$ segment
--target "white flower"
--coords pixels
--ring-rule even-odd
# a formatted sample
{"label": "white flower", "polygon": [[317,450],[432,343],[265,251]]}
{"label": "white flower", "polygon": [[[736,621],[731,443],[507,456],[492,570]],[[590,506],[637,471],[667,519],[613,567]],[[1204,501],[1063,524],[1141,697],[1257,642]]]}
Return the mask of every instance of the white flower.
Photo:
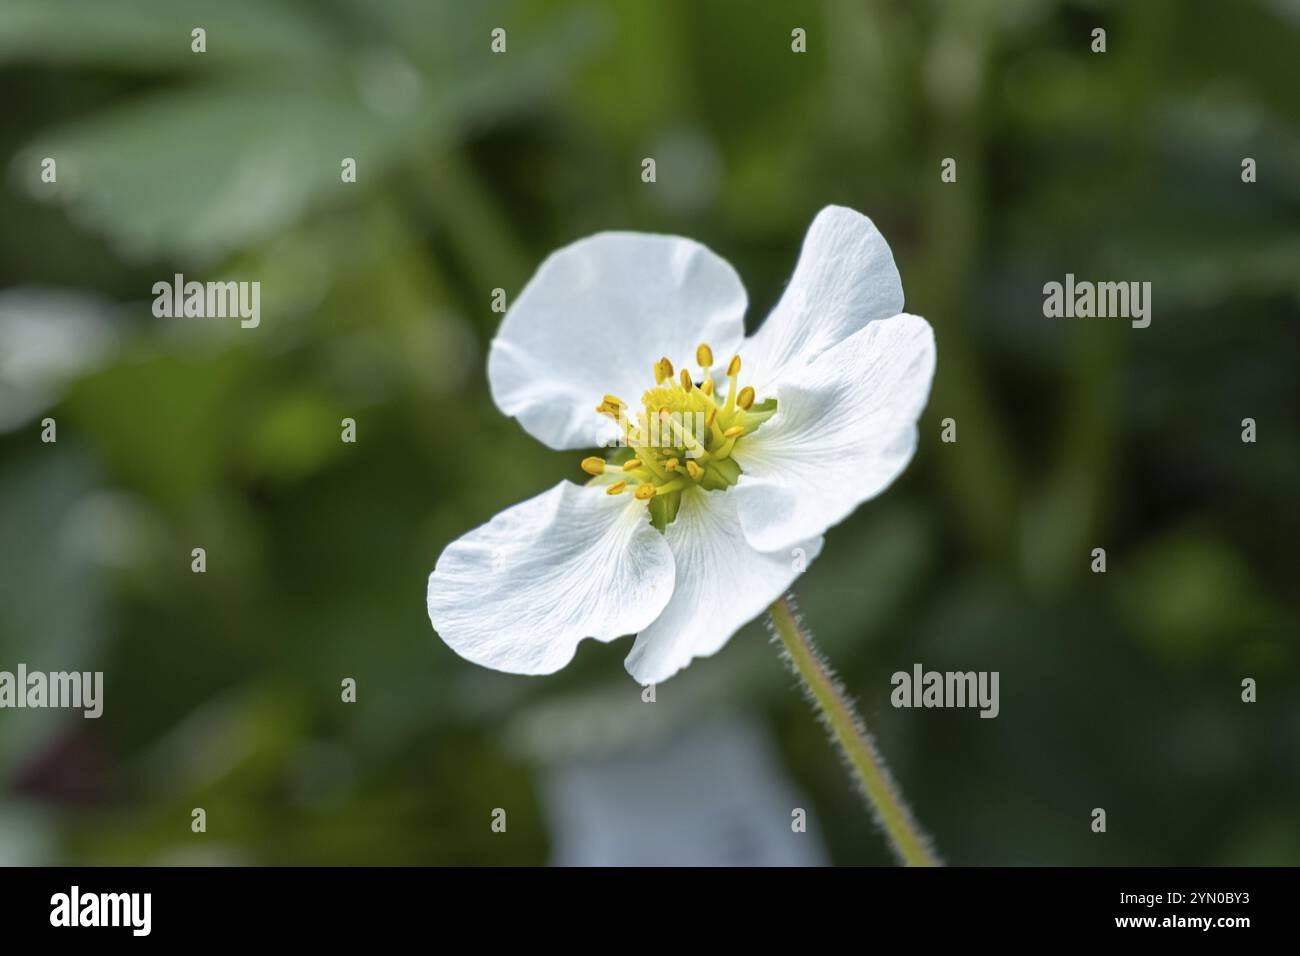
{"label": "white flower", "polygon": [[[790,284],[755,335],[744,338],[745,291],[731,266],[689,238],[606,232],[574,243],[549,256],[509,310],[491,347],[487,373],[498,408],[554,450],[608,446],[622,434],[629,446],[621,454],[583,460],[591,480],[582,485],[566,481],[501,513],[446,547],[429,579],[427,601],[431,622],[448,646],[475,663],[518,674],[550,674],[569,662],[583,637],[604,641],[637,633],[625,667],[642,684],[662,682],[697,657],[712,655],[779,596],[822,548],[823,533],[888,486],[911,459],[936,360],[932,329],[921,317],[904,314],[901,284],[889,247],[870,219],[843,207],[827,207],[812,222]],[[693,359],[700,372],[673,376]]]}

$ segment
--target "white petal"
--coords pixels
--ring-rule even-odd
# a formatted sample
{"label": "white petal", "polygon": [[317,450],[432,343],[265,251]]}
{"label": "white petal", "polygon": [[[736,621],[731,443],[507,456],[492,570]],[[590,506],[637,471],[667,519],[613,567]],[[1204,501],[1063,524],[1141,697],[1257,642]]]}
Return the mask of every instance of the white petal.
{"label": "white petal", "polygon": [[677,367],[693,363],[697,344],[707,341],[720,355],[734,352],[743,337],[743,318],[747,302],[744,288],[731,266],[703,245],[685,238],[635,233],[603,233],[571,244],[548,257],[510,308],[490,349],[488,372],[493,399],[505,414],[517,418],[529,433],[554,449],[585,448],[603,444],[617,433],[614,424],[594,411],[607,392],[636,406],[643,392],[654,385],[653,364],[666,355]]}
{"label": "white petal", "polygon": [[667,526],[665,534],[676,561],[676,580],[671,601],[657,620],[640,632],[624,666],[643,685],[662,682],[687,665],[693,658],[710,656],[719,650],[739,628],[757,616],[788,589],[793,581],[820,552],[823,542],[820,536],[779,552],[759,553],[747,543],[737,519],[734,489],[718,492],[688,490],[675,520]]}
{"label": "white petal", "polygon": [[776,388],[777,414],[736,445],[734,455],[743,472],[734,489],[741,523],[750,544],[761,550],[775,550],[822,533],[845,518],[861,503],[880,493],[903,471],[913,455],[917,438],[916,423],[928,397],[935,366],[935,347],[932,329],[923,318],[906,314],[871,323]]}
{"label": "white petal", "polygon": [[649,524],[646,506],[627,495],[609,496],[600,489],[562,482],[545,492],[504,511],[446,547],[429,579],[427,598],[429,618],[443,640],[462,657],[487,667],[519,674],[549,674],[569,663],[581,638],[591,637],[603,642],[640,630],[656,618],[668,602],[673,587],[673,558],[664,537]]}
{"label": "white petal", "polygon": [[745,344],[742,354],[744,382],[754,386],[762,399],[782,374],[808,362],[874,320],[891,317],[902,311],[904,300],[900,278],[888,244],[870,219],[846,207],[828,206],[815,217],[807,233],[793,276],[779,302],[760,328]]}

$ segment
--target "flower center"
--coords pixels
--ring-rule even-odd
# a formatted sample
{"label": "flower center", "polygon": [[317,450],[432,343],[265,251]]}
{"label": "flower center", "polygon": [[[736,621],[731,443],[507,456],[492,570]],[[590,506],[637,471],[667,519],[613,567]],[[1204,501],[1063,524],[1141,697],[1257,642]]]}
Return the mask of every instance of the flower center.
{"label": "flower center", "polygon": [[683,492],[692,488],[720,492],[735,484],[742,471],[732,455],[738,443],[776,412],[775,399],[757,404],[754,388],[739,386],[740,356],[733,356],[726,368],[727,389],[725,397],[716,392],[712,351],[706,343],[696,349],[696,359],[701,371],[697,381],[685,367],[675,379],[672,362],[665,356],[653,365],[655,385],[642,395],[642,410],[633,410],[619,398],[606,394],[596,411],[613,419],[620,427],[620,447],[606,459],[591,456],[582,461],[583,470],[594,477],[590,483],[605,482],[607,494],[615,495],[630,491],[637,499],[647,502],[653,524],[662,531],[676,516]]}

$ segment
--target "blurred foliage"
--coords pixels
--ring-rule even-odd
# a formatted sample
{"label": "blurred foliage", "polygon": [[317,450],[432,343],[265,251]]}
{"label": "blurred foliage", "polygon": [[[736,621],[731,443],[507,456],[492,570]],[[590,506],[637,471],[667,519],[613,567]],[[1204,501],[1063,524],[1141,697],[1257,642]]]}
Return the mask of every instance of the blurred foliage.
{"label": "blurred foliage", "polygon": [[[1300,291],[1300,9],[1292,0],[859,2],[432,2],[428,0],[6,0],[0,7],[0,121],[6,176],[0,207],[0,668],[104,670],[106,716],[0,712],[0,862],[541,863],[549,851],[537,795],[537,769],[560,757],[623,747],[725,710],[763,715],[839,863],[886,863],[886,850],[757,624],[662,688],[649,708],[620,666],[628,644],[584,645],[569,670],[543,680],[496,674],[464,663],[433,637],[422,603],[426,574],[448,540],[576,470],[577,456],[549,453],[493,408],[483,375],[493,287],[514,295],[548,250],[610,227],[696,236],[734,263],[748,286],[755,325],[781,292],[812,214],[830,202],[867,212],[893,244],[912,310],[935,324],[940,363],[916,461],[896,486],[836,530],[798,591],[809,622],[861,702],[919,815],[953,863],[1300,864],[1300,718],[1296,647],[1300,448],[1296,323]],[[262,281],[262,327],[153,319],[149,288],[174,274]],[[929,668],[1001,671],[1001,717],[888,707],[889,673],[919,661]],[[1040,287],[1065,275],[1153,282],[1154,322],[1044,320]],[[496,806],[511,811],[508,840],[487,827]],[[1093,806],[1108,808],[1110,833],[1088,831]],[[42,157],[58,156],[58,184],[39,182]],[[341,417],[358,420],[358,444],[338,442]],[[40,443],[40,418],[58,419],[58,444]],[[489,53],[494,26],[508,28],[508,54]],[[1089,573],[1090,550],[1107,548],[1108,574]],[[340,183],[340,157],[357,159],[359,182]],[[189,833],[193,806],[208,810],[208,834]],[[208,549],[208,574],[189,573],[194,546]],[[641,157],[657,157],[658,183],[640,182]],[[358,680],[358,703],[339,703],[341,678]],[[1108,53],[1088,52],[1093,27],[1108,29]],[[1259,703],[1239,702],[1244,676],[1259,681]],[[1240,182],[1241,157],[1258,160],[1259,182]],[[192,27],[207,29],[208,54],[190,53]],[[958,159],[958,183],[939,182],[942,158]],[[790,53],[792,27],[808,30],[808,53]],[[957,419],[958,443],[938,442],[944,417]],[[1239,440],[1245,416],[1258,420],[1258,443]]]}

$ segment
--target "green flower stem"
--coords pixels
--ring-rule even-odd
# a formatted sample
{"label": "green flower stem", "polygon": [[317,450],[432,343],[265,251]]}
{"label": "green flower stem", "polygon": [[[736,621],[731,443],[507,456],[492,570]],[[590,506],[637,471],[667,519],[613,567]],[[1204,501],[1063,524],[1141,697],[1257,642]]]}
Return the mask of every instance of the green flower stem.
{"label": "green flower stem", "polygon": [[830,667],[797,617],[787,595],[774,603],[768,609],[772,629],[784,645],[786,662],[802,681],[806,692],[819,711],[820,718],[843,753],[878,824],[886,833],[899,860],[908,866],[936,866],[941,864],[929,841],[912,816],[863,722]]}

